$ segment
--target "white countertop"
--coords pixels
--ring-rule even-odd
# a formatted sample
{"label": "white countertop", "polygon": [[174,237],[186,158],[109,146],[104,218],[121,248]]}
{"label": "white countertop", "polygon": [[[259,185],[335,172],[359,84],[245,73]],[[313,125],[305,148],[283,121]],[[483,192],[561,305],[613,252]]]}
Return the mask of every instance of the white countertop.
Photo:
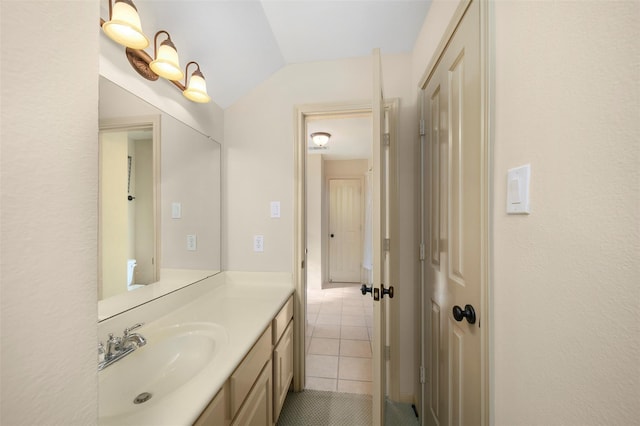
{"label": "white countertop", "polygon": [[[228,336],[228,343],[221,346],[213,361],[204,367],[201,372],[186,384],[162,398],[145,402],[126,415],[99,419],[99,425],[191,425],[206,407],[270,323],[293,292],[291,280],[283,279],[283,274],[233,273],[226,273],[225,281],[197,299],[136,330],[143,335],[147,332],[152,335],[155,329],[181,323],[208,322],[219,324],[225,328]],[[117,369],[112,366],[100,372],[99,377],[117,373]],[[149,345],[137,350],[142,351],[150,347]],[[126,358],[117,362],[128,362]],[[135,357],[135,351],[130,357]]]}

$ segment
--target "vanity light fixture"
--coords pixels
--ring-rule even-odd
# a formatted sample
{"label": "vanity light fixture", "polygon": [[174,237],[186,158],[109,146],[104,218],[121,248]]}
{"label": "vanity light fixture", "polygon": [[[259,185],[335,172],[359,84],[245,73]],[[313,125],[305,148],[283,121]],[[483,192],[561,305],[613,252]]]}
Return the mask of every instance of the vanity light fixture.
{"label": "vanity light fixture", "polygon": [[315,132],[310,135],[312,140],[314,144],[318,146],[323,147],[327,145],[331,136],[331,134],[326,132]]}
{"label": "vanity light fixture", "polygon": [[[208,103],[211,99],[206,90],[206,82],[197,62],[191,61],[186,65],[185,74],[181,70],[178,58],[177,50],[167,31],[161,30],[156,33],[154,39],[154,59],[144,49],[149,45],[149,41],[142,31],[139,16],[136,8],[131,0],[109,0],[109,21],[105,21],[100,17],[100,25],[106,35],[118,43],[126,47],[125,53],[132,67],[143,77],[153,82],[160,76],[170,81],[191,101],[199,103]],[[191,76],[190,81],[187,72],[190,64],[195,64],[197,68]],[[159,34],[166,34],[166,38],[158,47],[157,42]],[[185,84],[180,83],[185,76]]]}
{"label": "vanity light fixture", "polygon": [[[185,83],[186,88],[183,92],[184,96],[195,102],[202,103],[206,103],[210,101],[210,97],[207,93],[205,80],[198,63],[192,61],[187,64],[185,71],[186,76]],[[188,68],[190,64],[195,64],[197,68],[192,74],[190,81],[188,77]]]}
{"label": "vanity light fixture", "polygon": [[115,4],[112,4],[112,0],[109,0],[109,20],[102,25],[102,29],[108,37],[120,44],[133,49],[144,49],[149,45],[149,41],[142,31],[140,18],[136,8],[131,0],[115,0]]}
{"label": "vanity light fixture", "polygon": [[[173,43],[168,32],[162,30],[157,32],[154,38],[154,50],[155,58],[149,65],[152,71],[158,75],[169,80],[178,81],[182,79],[184,75],[179,64],[177,49]],[[157,42],[159,34],[165,34],[167,38],[161,43],[158,49]]]}

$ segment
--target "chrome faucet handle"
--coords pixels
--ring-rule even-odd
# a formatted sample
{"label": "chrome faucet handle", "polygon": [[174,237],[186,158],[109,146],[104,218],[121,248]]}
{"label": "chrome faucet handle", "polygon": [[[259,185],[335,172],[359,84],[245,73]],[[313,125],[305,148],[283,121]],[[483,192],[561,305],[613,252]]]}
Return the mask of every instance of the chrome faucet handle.
{"label": "chrome faucet handle", "polygon": [[112,334],[114,333],[109,333],[106,348],[106,355],[104,355],[108,358],[114,355],[114,354],[120,350],[120,347],[122,340],[120,337],[116,337]]}
{"label": "chrome faucet handle", "polygon": [[126,337],[128,336],[130,332],[139,328],[143,326],[146,323],[139,323],[127,328],[126,327],[123,333],[123,336]]}
{"label": "chrome faucet handle", "polygon": [[105,346],[104,346],[103,342],[99,342],[98,347],[98,362],[103,362],[106,354]]}

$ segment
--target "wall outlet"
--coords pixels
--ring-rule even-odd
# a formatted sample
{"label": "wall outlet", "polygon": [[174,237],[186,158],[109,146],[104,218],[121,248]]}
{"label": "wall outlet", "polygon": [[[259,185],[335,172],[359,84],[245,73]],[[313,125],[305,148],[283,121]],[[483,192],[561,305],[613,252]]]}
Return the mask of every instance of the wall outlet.
{"label": "wall outlet", "polygon": [[187,250],[190,251],[195,251],[197,248],[197,239],[196,235],[187,235]]}
{"label": "wall outlet", "polygon": [[254,252],[263,252],[264,250],[264,236],[262,235],[254,235],[253,246]]}

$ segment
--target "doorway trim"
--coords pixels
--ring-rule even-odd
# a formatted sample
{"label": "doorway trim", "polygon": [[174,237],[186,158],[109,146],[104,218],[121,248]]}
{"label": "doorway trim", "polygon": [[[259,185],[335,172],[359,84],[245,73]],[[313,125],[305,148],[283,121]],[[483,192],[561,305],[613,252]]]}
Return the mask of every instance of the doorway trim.
{"label": "doorway trim", "polygon": [[[307,152],[306,121],[310,118],[325,118],[357,116],[372,112],[372,101],[355,101],[351,102],[323,103],[299,105],[294,107],[294,215],[294,266],[293,270],[294,296],[294,374],[293,387],[294,391],[302,391],[305,386],[306,293],[306,164]],[[385,109],[389,114],[390,149],[389,148],[390,161],[394,166],[389,178],[391,191],[390,198],[390,232],[394,237],[391,242],[392,284],[398,286],[398,270],[397,177],[396,156],[398,111],[399,99],[389,99],[384,102]],[[388,326],[391,331],[389,345],[392,353],[399,354],[399,311],[396,303],[391,303],[389,310]],[[388,393],[392,400],[400,401],[399,365],[399,356],[391,356],[388,372],[389,371]]]}

